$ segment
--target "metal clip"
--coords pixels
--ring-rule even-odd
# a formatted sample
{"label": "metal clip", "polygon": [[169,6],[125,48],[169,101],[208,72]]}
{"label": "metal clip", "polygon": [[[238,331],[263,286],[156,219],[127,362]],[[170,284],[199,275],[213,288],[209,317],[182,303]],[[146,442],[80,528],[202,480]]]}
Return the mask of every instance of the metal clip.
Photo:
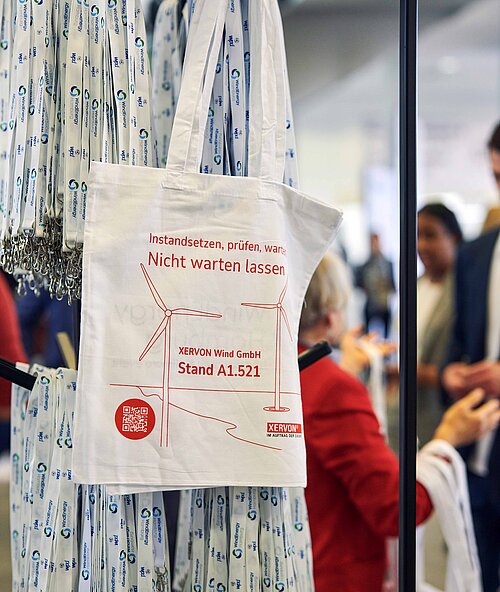
{"label": "metal clip", "polygon": [[165,592],[168,588],[168,579],[169,575],[167,567],[163,565],[163,568],[155,567],[156,581],[156,592]]}

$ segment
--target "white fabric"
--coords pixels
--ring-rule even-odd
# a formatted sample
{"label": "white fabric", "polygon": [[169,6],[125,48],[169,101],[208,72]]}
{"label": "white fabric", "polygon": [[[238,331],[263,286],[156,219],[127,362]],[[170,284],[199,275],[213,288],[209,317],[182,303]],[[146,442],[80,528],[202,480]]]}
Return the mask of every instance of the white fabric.
{"label": "white fabric", "polygon": [[[441,440],[431,440],[417,455],[417,479],[426,489],[431,499],[439,520],[442,532],[448,548],[448,561],[446,579],[446,592],[482,592],[481,577],[470,507],[465,465],[457,451],[446,442]],[[418,592],[426,590],[417,586]]]}
{"label": "white fabric", "polygon": [[[339,212],[283,185],[284,157],[279,166],[260,161],[251,170],[270,180],[202,175],[198,171],[226,4],[219,0],[206,2],[193,15],[192,30],[188,44],[182,86],[174,124],[166,170],[92,163],[85,234],[82,325],[74,455],[74,475],[79,482],[181,487],[239,485],[305,486],[305,459],[296,348],[297,330],[303,297],[313,271],[334,236],[340,219]],[[278,37],[283,33],[263,1],[263,37],[252,53],[252,72],[274,72],[276,84],[261,88],[267,111],[250,119],[263,133],[260,144],[270,159],[277,156],[285,126],[285,116],[275,119],[281,110],[267,106],[287,102],[279,93],[283,86],[283,53]],[[265,63],[272,47],[274,60]],[[197,270],[195,260],[205,262]],[[163,237],[173,237],[172,246]]]}
{"label": "white fabric", "polygon": [[387,408],[385,392],[384,375],[384,363],[383,356],[378,349],[377,345],[361,339],[357,343],[365,352],[369,359],[369,364],[370,372],[368,384],[368,388],[373,408],[380,424],[381,431],[385,436],[387,433]]}
{"label": "white fabric", "polygon": [[[488,316],[486,343],[486,359],[496,361],[498,361],[500,354],[500,308],[498,301],[500,290],[500,234],[497,239],[491,263],[490,269],[488,293]],[[497,431],[496,429],[491,431],[477,441],[473,457],[469,460],[469,469],[476,474],[480,476],[486,476],[488,473],[488,462],[491,449]]]}
{"label": "white fabric", "polygon": [[417,363],[421,361],[423,339],[426,329],[432,317],[434,311],[443,293],[443,283],[439,282],[433,282],[424,274],[417,283]]}

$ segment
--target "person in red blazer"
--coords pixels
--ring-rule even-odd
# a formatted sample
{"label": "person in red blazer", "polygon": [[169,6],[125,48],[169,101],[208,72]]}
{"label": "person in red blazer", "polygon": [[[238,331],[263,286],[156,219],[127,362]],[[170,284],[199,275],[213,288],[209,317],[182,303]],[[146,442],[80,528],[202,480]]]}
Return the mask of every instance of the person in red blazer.
{"label": "person in red blazer", "polygon": [[[398,535],[398,487],[399,471],[397,458],[386,444],[364,385],[340,366],[346,361],[341,359],[339,365],[330,358],[325,358],[301,372],[301,380],[308,479],[306,494],[312,540],[314,575],[316,592],[381,592],[386,564],[385,537]],[[319,265],[307,292],[299,331],[300,351],[324,338],[334,344],[342,332],[344,312],[349,295],[350,279],[341,260],[328,255]],[[483,397],[482,391],[475,391],[447,411],[434,437],[446,440],[455,446],[474,439],[497,424],[500,418],[497,402],[489,402],[474,410]],[[425,488],[417,482],[417,524],[423,521],[432,513],[432,504]]]}
{"label": "person in red blazer", "polygon": [[[8,284],[6,279],[2,272],[0,273],[0,357],[12,362],[26,361],[26,355],[23,348],[15,304]],[[0,378],[0,421],[8,421],[10,410],[10,400],[11,384],[5,380]]]}

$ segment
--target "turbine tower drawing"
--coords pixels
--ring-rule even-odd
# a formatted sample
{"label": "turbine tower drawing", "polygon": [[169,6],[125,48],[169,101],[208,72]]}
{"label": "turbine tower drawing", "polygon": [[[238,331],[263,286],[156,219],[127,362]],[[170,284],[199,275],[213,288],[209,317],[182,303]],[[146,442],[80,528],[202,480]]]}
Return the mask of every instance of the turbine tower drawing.
{"label": "turbine tower drawing", "polygon": [[287,281],[282,290],[276,303],[266,303],[244,302],[240,304],[243,306],[263,309],[276,310],[276,336],[275,359],[275,373],[274,396],[274,401],[273,405],[264,407],[264,410],[271,412],[285,412],[291,409],[287,407],[281,406],[281,344],[282,322],[284,320],[290,339],[293,340],[292,334],[288,318],[285,310],[283,306],[283,302],[287,288]]}
{"label": "turbine tower drawing", "polygon": [[179,308],[171,309],[166,306],[157,289],[146,270],[145,266],[141,262],[140,266],[152,295],[155,302],[163,313],[163,318],[151,337],[149,341],[139,357],[139,361],[142,361],[154,345],[163,334],[163,360],[162,395],[161,399],[162,403],[162,407],[160,435],[160,446],[168,446],[168,439],[170,396],[170,375],[171,371],[170,364],[172,318],[177,315],[216,318],[222,318],[221,314],[212,313],[203,311],[185,308]]}

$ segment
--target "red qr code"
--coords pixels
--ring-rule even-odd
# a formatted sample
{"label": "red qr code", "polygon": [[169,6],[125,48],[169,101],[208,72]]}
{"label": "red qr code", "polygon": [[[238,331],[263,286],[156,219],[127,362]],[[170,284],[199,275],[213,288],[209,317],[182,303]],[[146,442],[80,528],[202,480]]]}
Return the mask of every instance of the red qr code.
{"label": "red qr code", "polygon": [[129,399],[118,406],[115,415],[115,423],[118,430],[122,435],[129,439],[136,440],[141,439],[147,436],[152,432],[155,425],[155,414],[152,407],[147,403],[138,399]]}
{"label": "red qr code", "polygon": [[148,432],[148,407],[136,407],[124,406],[123,410],[122,427],[123,431],[136,432]]}

